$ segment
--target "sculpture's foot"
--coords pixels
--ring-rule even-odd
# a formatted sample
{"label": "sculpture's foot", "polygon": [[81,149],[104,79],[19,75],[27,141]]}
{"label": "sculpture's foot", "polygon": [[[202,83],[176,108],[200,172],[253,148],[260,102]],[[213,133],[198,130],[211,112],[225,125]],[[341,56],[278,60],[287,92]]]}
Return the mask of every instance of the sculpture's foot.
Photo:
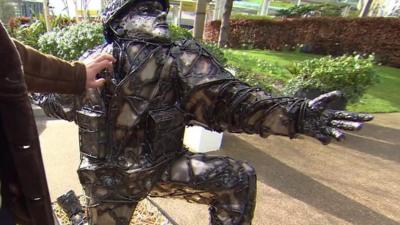
{"label": "sculpture's foot", "polygon": [[59,204],[70,220],[72,225],[82,225],[86,223],[86,217],[85,217],[83,209],[78,198],[75,194],[72,190],[57,198],[57,203]]}

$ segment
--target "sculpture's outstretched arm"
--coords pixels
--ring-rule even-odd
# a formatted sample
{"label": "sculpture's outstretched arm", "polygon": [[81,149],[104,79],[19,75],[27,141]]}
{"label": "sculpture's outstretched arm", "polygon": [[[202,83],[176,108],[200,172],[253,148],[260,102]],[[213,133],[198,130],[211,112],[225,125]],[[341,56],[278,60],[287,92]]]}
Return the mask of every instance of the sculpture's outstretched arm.
{"label": "sculpture's outstretched arm", "polygon": [[289,97],[276,97],[260,88],[252,87],[237,79],[228,72],[206,51],[197,43],[188,41],[178,50],[172,51],[177,62],[177,69],[181,85],[183,100],[182,108],[191,115],[191,119],[204,125],[213,130],[222,131],[256,133],[264,137],[273,134],[294,137],[296,133],[302,133],[316,138],[324,143],[328,143],[331,136],[339,140],[343,138],[343,134],[337,128],[352,130],[359,129],[364,121],[372,120],[371,115],[326,110],[325,104],[340,93],[333,92],[311,101]]}

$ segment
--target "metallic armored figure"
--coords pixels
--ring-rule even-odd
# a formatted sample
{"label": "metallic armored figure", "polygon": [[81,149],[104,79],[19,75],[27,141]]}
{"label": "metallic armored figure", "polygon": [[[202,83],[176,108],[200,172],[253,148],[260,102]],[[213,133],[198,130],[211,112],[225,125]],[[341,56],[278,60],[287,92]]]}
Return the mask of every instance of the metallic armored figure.
{"label": "metallic armored figure", "polygon": [[189,153],[182,144],[185,125],[198,124],[212,130],[258,134],[265,137],[271,134],[294,137],[296,133],[302,133],[316,138],[327,144],[332,137],[342,140],[343,134],[337,128],[350,130],[359,129],[363,122],[373,119],[368,115],[325,109],[325,104],[337,96],[338,92],[329,93],[311,101],[287,97],[275,97],[258,88],[251,87],[235,78],[221,66],[211,54],[195,41],[189,40],[174,43],[169,40],[169,31],[165,20],[169,5],[168,1],[114,0],[106,9],[103,15],[105,36],[108,43],[86,53],[83,58],[89,57],[95,52],[109,52],[117,59],[113,73],[103,74],[107,81],[104,88],[88,90],[83,96],[44,94],[33,97],[48,115],[76,122],[79,126],[81,162],[78,172],[80,181],[88,198],[88,220],[91,225],[127,225],[137,203],[148,195],[154,196],[182,198],[189,201],[210,205],[211,224],[250,224],[255,206],[256,178],[254,169],[246,163],[229,158]]}

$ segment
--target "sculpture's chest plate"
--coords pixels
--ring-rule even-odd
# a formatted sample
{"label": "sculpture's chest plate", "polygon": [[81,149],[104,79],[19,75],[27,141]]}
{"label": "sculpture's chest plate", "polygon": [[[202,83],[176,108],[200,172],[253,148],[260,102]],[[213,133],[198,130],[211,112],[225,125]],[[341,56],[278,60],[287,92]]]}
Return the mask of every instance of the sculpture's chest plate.
{"label": "sculpture's chest plate", "polygon": [[124,126],[131,127],[140,122],[139,119],[151,110],[166,108],[174,105],[176,101],[176,88],[174,88],[175,83],[171,71],[171,62],[169,62],[166,54],[167,50],[160,47],[152,46],[148,46],[141,44],[133,44],[126,47],[119,58],[120,62],[115,75],[116,81],[116,85],[112,102],[117,107],[115,116],[117,126]]}
{"label": "sculpture's chest plate", "polygon": [[[182,151],[182,142],[185,123],[184,115],[177,104],[180,91],[173,67],[173,58],[168,56],[169,48],[141,43],[136,44],[128,43],[122,48],[118,49],[113,53],[118,61],[114,67],[114,73],[107,80],[105,87],[101,92],[102,109],[98,116],[94,118],[96,127],[90,130],[82,129],[81,136],[81,152],[91,157],[105,159],[110,163],[116,164],[128,168],[147,168],[168,159]],[[84,117],[93,117],[85,113]]]}

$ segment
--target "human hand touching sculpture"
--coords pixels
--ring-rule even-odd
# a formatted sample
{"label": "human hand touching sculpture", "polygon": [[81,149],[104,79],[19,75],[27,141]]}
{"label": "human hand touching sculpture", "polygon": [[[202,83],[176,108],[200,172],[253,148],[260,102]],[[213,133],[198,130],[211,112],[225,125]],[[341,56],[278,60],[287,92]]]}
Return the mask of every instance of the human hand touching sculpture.
{"label": "human hand touching sculpture", "polygon": [[99,79],[98,74],[104,70],[104,67],[108,72],[112,72],[113,68],[113,63],[117,62],[116,61],[116,60],[112,55],[104,53],[100,53],[102,54],[97,54],[87,58],[82,61],[81,61],[84,65],[85,63],[86,71],[86,88],[97,88],[103,86],[105,82],[105,78],[100,78]]}
{"label": "human hand touching sculpture", "polygon": [[372,121],[373,116],[369,114],[349,112],[347,111],[334,110],[327,108],[328,104],[336,99],[341,97],[342,94],[338,91],[334,91],[319,96],[311,100],[306,100],[301,103],[296,113],[297,119],[296,128],[297,132],[316,138],[323,144],[328,144],[331,142],[332,138],[338,141],[341,141],[345,139],[345,135],[342,130],[349,131],[356,131],[361,129],[364,122]]}

